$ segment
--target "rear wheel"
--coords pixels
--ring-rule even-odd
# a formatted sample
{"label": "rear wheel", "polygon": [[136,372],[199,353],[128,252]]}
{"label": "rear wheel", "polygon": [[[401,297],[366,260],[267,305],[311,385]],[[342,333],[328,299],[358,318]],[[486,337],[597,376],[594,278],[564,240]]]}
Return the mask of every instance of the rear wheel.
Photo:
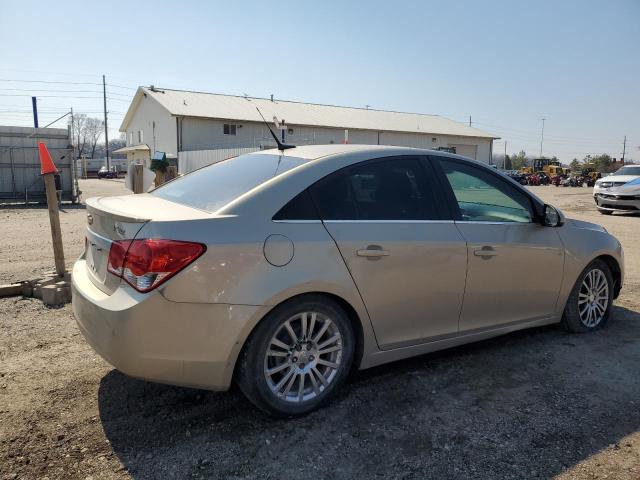
{"label": "rear wheel", "polygon": [[613,298],[613,281],[611,272],[607,264],[601,260],[595,260],[581,273],[569,297],[563,317],[563,322],[568,331],[580,333],[596,330],[606,325],[610,312]]}
{"label": "rear wheel", "polygon": [[275,416],[291,416],[305,414],[325,404],[345,380],[350,370],[354,354],[354,335],[347,315],[339,305],[328,298],[316,294],[298,298],[277,307],[259,324],[245,345],[239,361],[236,379],[240,388],[247,398],[259,408]]}

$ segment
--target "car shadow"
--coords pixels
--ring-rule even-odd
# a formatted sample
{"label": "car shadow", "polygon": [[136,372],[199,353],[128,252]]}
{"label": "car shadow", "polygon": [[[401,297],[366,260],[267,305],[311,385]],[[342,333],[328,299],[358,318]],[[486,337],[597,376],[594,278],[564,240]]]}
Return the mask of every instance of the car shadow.
{"label": "car shadow", "polygon": [[104,431],[116,455],[133,478],[282,478],[295,475],[329,479],[387,477],[420,478],[550,478],[640,429],[640,386],[636,372],[640,371],[640,313],[621,307],[614,307],[609,325],[595,334],[571,335],[554,326],[528,330],[355,373],[331,404],[304,417],[285,420],[272,419],[257,410],[236,390],[218,393],[155,384],[131,378],[113,370],[102,378],[99,389],[99,412]]}

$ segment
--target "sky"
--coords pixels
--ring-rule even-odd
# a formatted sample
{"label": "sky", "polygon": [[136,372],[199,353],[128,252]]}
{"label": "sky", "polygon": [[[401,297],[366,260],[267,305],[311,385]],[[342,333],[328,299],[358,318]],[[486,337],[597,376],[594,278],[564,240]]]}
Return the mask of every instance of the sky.
{"label": "sky", "polygon": [[[640,0],[438,1],[311,1],[287,2],[241,1],[57,1],[0,0],[0,124],[32,126],[31,95],[37,95],[41,127],[73,108],[77,112],[102,118],[102,74],[106,75],[110,137],[114,137],[138,85],[263,97],[273,94],[279,99],[442,115],[474,126],[500,137],[493,151],[514,153],[524,150],[532,157],[540,153],[542,117],[545,121],[543,156],[557,155],[564,162],[590,154],[607,153],[619,159],[627,135],[627,158],[640,162]],[[64,119],[53,126],[64,126]]]}

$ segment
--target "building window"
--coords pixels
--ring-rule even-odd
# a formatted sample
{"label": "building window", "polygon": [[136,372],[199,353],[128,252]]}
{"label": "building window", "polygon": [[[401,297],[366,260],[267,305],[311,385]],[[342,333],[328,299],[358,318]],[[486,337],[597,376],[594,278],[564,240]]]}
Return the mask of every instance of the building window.
{"label": "building window", "polygon": [[224,136],[225,135],[236,135],[237,127],[237,125],[233,124],[224,124],[223,129]]}
{"label": "building window", "polygon": [[143,135],[143,130],[138,130],[138,142],[139,144],[143,143],[144,140]]}
{"label": "building window", "polygon": [[132,146],[133,144],[133,131],[129,132],[129,146]]}

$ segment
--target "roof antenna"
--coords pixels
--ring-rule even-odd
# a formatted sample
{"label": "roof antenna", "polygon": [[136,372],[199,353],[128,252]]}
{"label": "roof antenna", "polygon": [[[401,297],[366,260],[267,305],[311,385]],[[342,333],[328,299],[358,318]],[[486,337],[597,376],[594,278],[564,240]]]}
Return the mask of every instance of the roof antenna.
{"label": "roof antenna", "polygon": [[266,120],[262,114],[258,107],[256,107],[256,109],[260,115],[275,141],[276,141],[278,149],[279,150],[283,151],[287,149],[295,148],[295,145],[287,144],[282,143],[278,138],[276,134],[275,134]]}

